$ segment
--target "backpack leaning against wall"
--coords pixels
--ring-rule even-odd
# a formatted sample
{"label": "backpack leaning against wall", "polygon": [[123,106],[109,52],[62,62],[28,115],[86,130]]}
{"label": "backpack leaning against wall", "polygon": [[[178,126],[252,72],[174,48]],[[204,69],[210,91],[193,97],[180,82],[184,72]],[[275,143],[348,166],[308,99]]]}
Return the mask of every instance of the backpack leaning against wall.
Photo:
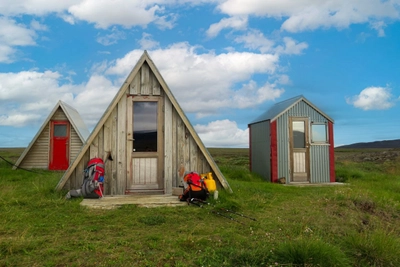
{"label": "backpack leaning against wall", "polygon": [[87,167],[84,171],[84,178],[82,186],[82,193],[85,198],[99,198],[103,197],[103,193],[104,169],[104,161],[100,158],[94,158],[88,161]]}
{"label": "backpack leaning against wall", "polygon": [[206,185],[199,174],[195,172],[192,172],[185,174],[184,179],[183,179],[186,184],[187,182],[187,186],[184,190],[183,194],[179,196],[180,201],[189,201],[193,198],[202,200],[206,200],[209,196],[209,192]]}
{"label": "backpack leaning against wall", "polygon": [[83,182],[80,189],[74,190],[70,190],[67,194],[65,198],[70,199],[71,197],[75,197],[94,198],[99,198],[103,197],[104,187],[103,188],[104,176],[104,161],[100,158],[93,158],[89,160],[86,168],[84,169]]}

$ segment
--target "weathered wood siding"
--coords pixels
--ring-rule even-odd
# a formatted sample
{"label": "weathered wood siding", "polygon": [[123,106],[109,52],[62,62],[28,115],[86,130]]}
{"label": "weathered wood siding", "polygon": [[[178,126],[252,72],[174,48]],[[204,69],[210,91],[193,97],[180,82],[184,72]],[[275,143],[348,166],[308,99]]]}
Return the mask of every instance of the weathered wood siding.
{"label": "weathered wood siding", "polygon": [[59,107],[51,119],[51,120],[56,121],[68,121],[68,119],[63,111],[61,107]]}
{"label": "weathered wood siding", "polygon": [[[40,134],[36,141],[32,146],[28,153],[21,162],[19,166],[23,168],[29,168],[48,169],[49,164],[50,142],[50,129],[51,121],[69,121],[61,107],[59,107],[54,114],[51,119],[47,124]],[[71,164],[79,152],[83,144],[76,131],[69,122],[70,131],[69,150],[69,163]]]}
{"label": "weathered wood siding", "polygon": [[163,144],[164,150],[164,168],[163,172],[164,186],[164,194],[172,194],[172,187],[176,187],[180,185],[178,174],[179,167],[183,165],[186,171],[195,171],[201,173],[211,172],[211,167],[208,163],[201,150],[196,143],[195,139],[190,133],[174,106],[165,94],[159,82],[147,64],[148,63],[144,63],[125,91],[123,97],[118,102],[94,138],[92,143],[64,186],[64,189],[78,188],[82,182],[82,173],[89,159],[95,157],[100,157],[105,159],[107,152],[111,152],[113,160],[106,163],[105,172],[105,195],[121,195],[125,194],[127,175],[130,171],[132,149],[131,142],[127,142],[127,139],[132,138],[132,132],[129,126],[133,116],[129,113],[133,96],[163,96],[164,125],[163,129],[164,133],[164,140]]}
{"label": "weathered wood siding", "polygon": [[[211,171],[211,168],[194,139],[190,134],[176,110],[172,108],[165,108],[165,127],[167,130],[165,132],[165,142],[166,152],[170,153],[165,155],[165,179],[172,182],[171,187],[177,187],[182,184],[179,179],[178,172],[181,165],[184,165],[186,171],[195,171],[199,173],[206,173]],[[165,97],[165,107],[170,107],[171,105],[170,101]],[[171,129],[166,128],[170,124]]]}
{"label": "weathered wood siding", "polygon": [[24,168],[29,168],[48,169],[49,161],[50,138],[50,127],[49,122],[42,131],[36,141],[32,146],[28,153],[19,165],[19,167]]}
{"label": "weathered wood siding", "polygon": [[79,137],[76,131],[72,126],[70,123],[70,144],[69,148],[70,154],[69,152],[70,157],[69,160],[69,164],[72,164],[73,161],[79,152],[82,147],[83,143]]}

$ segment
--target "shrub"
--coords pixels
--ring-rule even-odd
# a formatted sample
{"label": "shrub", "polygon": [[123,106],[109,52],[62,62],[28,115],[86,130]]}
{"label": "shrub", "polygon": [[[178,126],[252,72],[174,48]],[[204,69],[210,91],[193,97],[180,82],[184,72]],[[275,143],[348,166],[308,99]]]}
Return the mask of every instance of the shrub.
{"label": "shrub", "polygon": [[221,170],[227,178],[234,180],[245,181],[253,182],[257,181],[258,182],[263,180],[260,176],[254,173],[251,173],[248,168],[244,167],[240,167],[231,165],[227,166],[223,166],[220,168]]}
{"label": "shrub", "polygon": [[339,182],[346,182],[350,179],[360,179],[364,177],[364,173],[356,169],[352,168],[351,168],[348,166],[339,166],[341,165],[337,166],[335,171],[336,181]]}
{"label": "shrub", "polygon": [[301,238],[297,240],[289,241],[282,243],[276,248],[275,254],[276,258],[276,262],[280,264],[294,264],[294,266],[322,266],[326,267],[335,266],[345,267],[346,266],[350,266],[349,261],[346,255],[339,248],[324,242],[320,240],[310,240]]}
{"label": "shrub", "polygon": [[400,266],[400,258],[399,254],[400,248],[400,243],[395,234],[391,234],[387,233],[382,230],[378,230],[372,232],[356,233],[349,235],[345,238],[345,245],[348,251],[348,255],[354,259],[355,266]]}

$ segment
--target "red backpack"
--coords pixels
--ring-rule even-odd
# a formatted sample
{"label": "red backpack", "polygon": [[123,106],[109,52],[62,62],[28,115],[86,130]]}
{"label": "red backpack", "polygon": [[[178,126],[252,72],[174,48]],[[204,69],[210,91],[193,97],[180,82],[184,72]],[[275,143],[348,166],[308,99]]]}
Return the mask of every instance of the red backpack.
{"label": "red backpack", "polygon": [[104,189],[103,185],[104,179],[104,163],[102,159],[100,158],[93,158],[88,161],[87,167],[84,171],[84,178],[83,182],[84,186],[83,185],[84,195],[90,196],[93,192],[99,197],[103,197],[103,193]]}
{"label": "red backpack", "polygon": [[209,193],[206,185],[199,174],[195,172],[190,172],[184,176],[184,180],[188,185],[186,189],[184,190],[183,194],[179,196],[180,201],[185,201],[189,200],[193,198],[197,199],[206,200],[208,197]]}

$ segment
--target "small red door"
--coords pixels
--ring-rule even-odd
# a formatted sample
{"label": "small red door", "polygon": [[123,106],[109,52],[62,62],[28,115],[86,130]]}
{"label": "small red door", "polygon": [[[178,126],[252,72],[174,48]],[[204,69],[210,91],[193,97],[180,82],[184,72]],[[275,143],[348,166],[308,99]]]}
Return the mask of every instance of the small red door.
{"label": "small red door", "polygon": [[66,121],[51,121],[50,130],[50,153],[49,157],[50,159],[49,166],[49,170],[66,170],[69,165],[69,123]]}

